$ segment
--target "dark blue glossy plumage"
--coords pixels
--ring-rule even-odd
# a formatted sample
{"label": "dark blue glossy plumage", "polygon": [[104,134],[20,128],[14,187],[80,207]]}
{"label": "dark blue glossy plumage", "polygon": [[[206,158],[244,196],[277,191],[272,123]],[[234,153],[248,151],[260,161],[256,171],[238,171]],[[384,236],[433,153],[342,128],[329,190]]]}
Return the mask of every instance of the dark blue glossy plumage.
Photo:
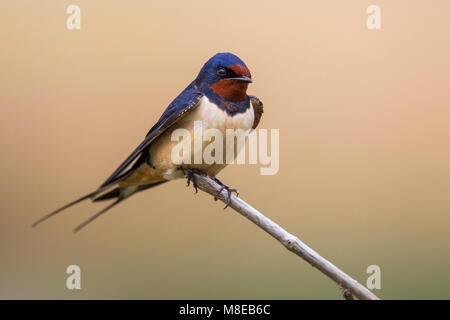
{"label": "dark blue glossy plumage", "polygon": [[[240,58],[233,54],[229,53],[218,53],[206,62],[200,71],[197,77],[194,81],[194,83],[204,95],[206,95],[210,101],[214,103],[224,110],[230,115],[232,116],[238,113],[244,112],[249,108],[250,104],[248,95],[244,100],[231,102],[226,100],[219,95],[213,92],[211,85],[221,80],[221,77],[217,75],[216,71],[218,66],[228,67],[234,65],[239,65],[248,69],[245,63]],[[232,108],[226,108],[225,103],[229,105],[232,104]]]}

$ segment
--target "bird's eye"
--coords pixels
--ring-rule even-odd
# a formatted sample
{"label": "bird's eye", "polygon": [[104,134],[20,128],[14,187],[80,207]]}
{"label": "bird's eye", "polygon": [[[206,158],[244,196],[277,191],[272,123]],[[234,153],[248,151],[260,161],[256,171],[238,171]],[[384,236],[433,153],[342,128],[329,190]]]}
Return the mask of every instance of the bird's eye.
{"label": "bird's eye", "polygon": [[219,67],[217,70],[217,75],[219,75],[221,77],[225,77],[227,73],[226,69],[223,67]]}

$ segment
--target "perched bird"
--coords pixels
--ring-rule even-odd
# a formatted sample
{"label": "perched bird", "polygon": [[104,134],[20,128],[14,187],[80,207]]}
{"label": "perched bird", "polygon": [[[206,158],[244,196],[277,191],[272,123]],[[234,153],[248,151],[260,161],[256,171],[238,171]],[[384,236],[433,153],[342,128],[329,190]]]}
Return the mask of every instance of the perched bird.
{"label": "perched bird", "polygon": [[180,128],[187,129],[191,133],[194,129],[194,121],[201,121],[204,130],[210,128],[219,130],[225,136],[226,129],[242,129],[247,130],[256,128],[260,120],[263,111],[262,102],[256,97],[247,95],[248,84],[252,82],[250,71],[242,60],[232,53],[218,53],[206,62],[193,82],[186,87],[170,104],[157,122],[150,130],[143,141],[139,145],[113,173],[107,180],[94,191],[70,203],[43,217],[34,223],[33,227],[54,215],[88,198],[95,202],[105,200],[114,199],[116,200],[73,230],[77,231],[125,199],[138,192],[154,187],[171,180],[186,177],[189,184],[192,180],[195,189],[197,189],[194,173],[204,174],[216,180],[228,193],[228,205],[231,198],[231,192],[238,192],[226,186],[216,178],[217,173],[225,167],[226,163],[175,164],[171,159],[172,149],[177,142],[170,139],[173,131]]}

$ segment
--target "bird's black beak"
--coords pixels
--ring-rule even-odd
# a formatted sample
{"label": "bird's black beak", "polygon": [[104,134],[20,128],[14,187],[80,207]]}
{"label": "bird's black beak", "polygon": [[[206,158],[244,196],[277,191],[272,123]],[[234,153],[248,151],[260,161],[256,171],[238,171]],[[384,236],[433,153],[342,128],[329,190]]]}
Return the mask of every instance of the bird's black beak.
{"label": "bird's black beak", "polygon": [[242,82],[251,83],[252,83],[252,79],[248,77],[244,76],[240,77],[227,78],[227,80],[237,80]]}

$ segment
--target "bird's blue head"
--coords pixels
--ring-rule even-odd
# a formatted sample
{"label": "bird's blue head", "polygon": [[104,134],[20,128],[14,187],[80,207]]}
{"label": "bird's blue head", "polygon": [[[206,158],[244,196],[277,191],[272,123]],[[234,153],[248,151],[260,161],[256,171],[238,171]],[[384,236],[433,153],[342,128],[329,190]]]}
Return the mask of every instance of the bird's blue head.
{"label": "bird's blue head", "polygon": [[226,100],[237,102],[244,100],[247,96],[247,90],[248,84],[252,82],[250,71],[242,60],[234,54],[228,53],[217,53],[205,63],[194,82],[201,91],[205,93],[213,92]]}

